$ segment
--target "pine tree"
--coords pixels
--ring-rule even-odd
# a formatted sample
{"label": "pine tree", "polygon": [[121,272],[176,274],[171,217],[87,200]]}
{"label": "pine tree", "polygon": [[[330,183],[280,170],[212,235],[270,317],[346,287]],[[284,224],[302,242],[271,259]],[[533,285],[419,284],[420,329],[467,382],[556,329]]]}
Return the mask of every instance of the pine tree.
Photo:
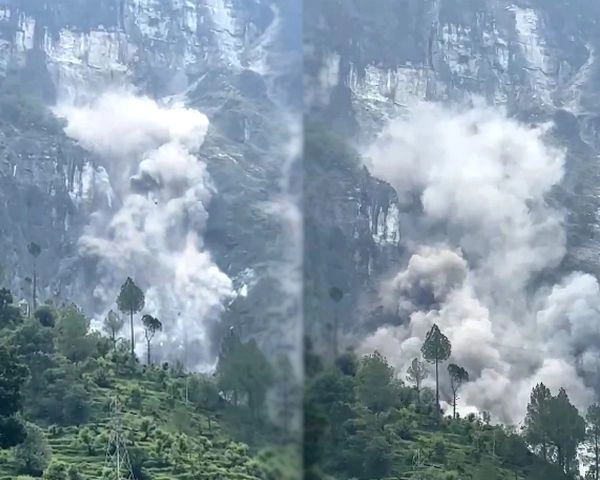
{"label": "pine tree", "polygon": [[135,342],[133,318],[134,314],[141,311],[144,308],[145,302],[144,294],[129,276],[122,286],[117,301],[117,305],[120,311],[124,313],[129,313],[130,317],[131,343],[131,354],[133,358],[135,355]]}
{"label": "pine tree", "polygon": [[469,380],[469,376],[467,371],[462,367],[455,364],[448,364],[448,370],[453,398],[452,404],[453,408],[453,418],[456,419],[456,408],[458,395],[458,391],[463,384]]}
{"label": "pine tree", "polygon": [[436,401],[437,415],[439,416],[440,411],[439,394],[439,363],[448,359],[451,354],[451,345],[449,340],[440,330],[438,326],[434,324],[428,333],[421,349],[424,358],[431,363],[435,363],[436,393]]}
{"label": "pine tree", "polygon": [[411,363],[407,370],[407,375],[406,377],[408,381],[414,384],[417,394],[417,399],[420,404],[420,395],[422,382],[428,375],[428,371],[426,366],[424,362],[420,361],[418,358],[414,358]]}

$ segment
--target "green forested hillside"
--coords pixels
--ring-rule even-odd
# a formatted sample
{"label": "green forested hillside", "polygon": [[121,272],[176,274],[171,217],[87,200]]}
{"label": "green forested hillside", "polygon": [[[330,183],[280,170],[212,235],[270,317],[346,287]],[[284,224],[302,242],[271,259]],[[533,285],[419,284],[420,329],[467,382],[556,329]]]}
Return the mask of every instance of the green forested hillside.
{"label": "green forested hillside", "polygon": [[[559,480],[579,478],[579,461],[586,460],[589,478],[595,478],[595,461],[577,455],[577,448],[598,439],[598,416],[588,414],[586,427],[584,420],[570,403],[564,389],[554,396],[541,383],[533,390],[523,431],[510,427],[491,424],[488,413],[461,418],[458,414],[453,418],[452,410],[441,413],[436,406],[435,391],[420,386],[429,369],[424,361],[415,358],[408,372],[396,372],[378,352],[359,358],[350,351],[339,357],[334,365],[323,365],[308,343],[306,352],[305,427],[304,462],[306,480],[363,479],[412,480]],[[468,373],[457,366],[444,364],[440,371],[440,381],[446,382],[449,375],[459,397],[460,387],[468,378]],[[443,364],[445,357],[439,345],[428,345],[431,331],[422,351],[425,358]]]}
{"label": "green forested hillside", "polygon": [[[113,311],[106,317],[103,334],[92,330],[89,321],[75,305],[55,306],[44,303],[30,318],[15,306],[9,291],[1,289],[0,300],[0,479],[82,480],[127,478],[114,476],[117,450],[122,467],[130,463],[132,478],[139,480],[296,480],[301,477],[300,450],[304,450],[304,479],[311,480],[562,480],[578,478],[581,462],[586,462],[589,478],[595,478],[596,462],[577,454],[584,445],[600,444],[600,407],[591,405],[585,420],[570,402],[565,390],[551,392],[541,383],[533,389],[522,431],[491,424],[489,415],[461,417],[450,410],[441,413],[434,390],[422,387],[423,380],[433,373],[427,362],[441,366],[439,381],[449,382],[455,394],[449,404],[460,403],[460,387],[469,380],[467,370],[449,362],[451,345],[435,324],[423,342],[422,358],[416,358],[407,372],[396,372],[378,352],[360,358],[350,351],[339,356],[334,364],[324,364],[307,343],[305,352],[304,445],[295,440],[294,422],[300,407],[294,400],[301,397],[286,361],[271,364],[253,341],[243,342],[232,330],[224,338],[214,376],[186,372],[182,365],[144,364],[131,354],[131,339],[118,338],[126,322]],[[160,329],[160,320],[137,314],[134,321],[141,321],[147,330]],[[136,302],[117,301],[124,312]]]}
{"label": "green forested hillside", "polygon": [[[28,319],[12,303],[11,294],[4,289],[0,291],[0,446],[0,479],[41,477],[48,480],[113,478],[114,464],[106,461],[107,453],[115,453],[114,434],[119,431],[125,447],[120,455],[120,463],[125,465],[123,454],[126,449],[135,479],[228,480],[282,480],[299,478],[299,447],[288,430],[269,421],[266,410],[265,393],[269,383],[265,380],[277,373],[277,367],[269,364],[253,342],[244,343],[232,336],[228,341],[227,353],[220,356],[220,366],[216,376],[207,376],[185,372],[181,365],[144,365],[131,356],[129,342],[109,335],[125,326],[116,314],[110,315],[105,325],[108,335],[91,331],[89,321],[74,304],[57,308],[49,304],[41,307]],[[232,366],[248,359],[245,378],[255,381],[248,390]],[[290,408],[275,399],[274,406]],[[253,375],[260,375],[265,381],[256,380]]]}

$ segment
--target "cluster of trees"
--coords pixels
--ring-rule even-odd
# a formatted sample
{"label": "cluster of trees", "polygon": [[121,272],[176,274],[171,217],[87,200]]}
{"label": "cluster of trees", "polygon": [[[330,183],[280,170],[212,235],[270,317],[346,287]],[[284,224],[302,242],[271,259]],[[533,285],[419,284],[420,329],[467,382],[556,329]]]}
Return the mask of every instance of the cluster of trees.
{"label": "cluster of trees", "polygon": [[[579,478],[579,460],[583,459],[587,467],[587,479],[596,480],[600,477],[600,404],[590,405],[585,419],[571,403],[565,390],[561,388],[555,396],[541,383],[533,389],[522,430],[507,426],[492,426],[489,412],[462,418],[455,412],[461,386],[469,381],[469,373],[455,362],[447,365],[448,402],[452,407],[451,415],[443,416],[440,407],[440,366],[451,358],[451,343],[435,324],[428,333],[421,348],[422,358],[413,359],[405,374],[406,384],[378,351],[359,359],[351,350],[339,356],[333,365],[325,365],[306,339],[305,362],[305,480],[319,480],[332,475],[337,478],[377,479],[404,472],[401,478],[474,478],[483,480],[506,478],[558,480]],[[453,434],[452,442],[464,445],[470,457],[449,457],[445,434]],[[435,374],[435,390],[422,386],[430,372],[427,363],[432,364]],[[427,465],[443,465],[442,470],[427,469]],[[415,451],[407,447],[407,441],[415,442]],[[476,469],[467,470],[474,463]]]}
{"label": "cluster of trees", "polygon": [[[134,358],[135,353],[134,315],[142,311],[145,305],[145,297],[144,293],[135,283],[131,277],[127,277],[121,288],[116,300],[116,304],[119,310],[124,314],[128,315],[130,320],[130,332],[131,354]],[[151,364],[151,342],[157,332],[162,330],[163,326],[162,322],[156,317],[149,314],[144,314],[141,318],[146,341],[147,353],[147,363]],[[33,277],[31,290],[32,300],[32,311],[37,312],[38,308],[37,301],[37,260],[42,251],[41,246],[34,242],[30,242],[27,246],[27,250],[31,256],[33,261]],[[107,315],[104,321],[104,331],[110,335],[114,345],[116,346],[117,336],[124,326],[124,320],[119,317],[112,309]]]}
{"label": "cluster of trees", "polygon": [[[565,389],[561,388],[555,396],[543,383],[539,383],[532,390],[524,424],[524,434],[528,443],[544,460],[556,464],[567,476],[578,476],[581,459],[587,466],[587,478],[598,480],[600,473],[600,404],[596,403],[589,406],[584,419],[578,410],[570,401]],[[581,455],[582,451],[586,454]]]}
{"label": "cluster of trees", "polygon": [[[451,352],[451,344],[449,340],[440,330],[438,326],[434,324],[428,333],[421,349],[421,352],[425,360],[435,365],[435,396],[437,409],[436,410],[437,414],[441,413],[440,405],[439,384],[439,365],[450,358]],[[450,402],[453,408],[453,418],[457,417],[456,409],[458,398],[459,389],[464,383],[469,381],[469,374],[464,368],[451,362],[447,367],[452,397]],[[418,358],[414,358],[407,370],[407,380],[413,384],[417,393],[417,398],[420,399],[421,387],[422,383],[428,376],[429,372],[424,362]]]}
{"label": "cluster of trees", "polygon": [[[217,386],[226,401],[234,408],[242,407],[248,415],[238,418],[240,428],[246,423],[248,428],[243,429],[248,435],[243,439],[252,443],[260,425],[264,425],[267,415],[267,407],[271,407],[274,419],[286,438],[292,434],[292,418],[300,411],[301,386],[297,381],[289,358],[285,356],[278,358],[277,368],[273,367],[259,347],[255,340],[242,341],[233,327],[222,341],[216,369]],[[274,393],[271,403],[268,403],[268,392]]]}
{"label": "cluster of trees", "polygon": [[[532,391],[523,428],[524,438],[531,447],[547,462],[556,464],[567,476],[579,473],[579,455],[581,444],[587,440],[592,452],[591,459],[588,463],[590,475],[594,480],[598,480],[600,473],[600,404],[594,404],[589,407],[585,420],[579,413],[576,407],[572,405],[565,389],[561,388],[555,397],[544,384],[540,382]],[[451,355],[451,343],[435,323],[427,335],[421,351],[425,360],[435,365],[436,398],[436,412],[440,412],[439,407],[439,378],[438,369],[439,363],[448,360]],[[450,403],[453,408],[453,418],[457,418],[456,410],[459,388],[470,379],[468,373],[463,367],[450,363],[447,368],[452,396]],[[426,364],[415,357],[407,371],[407,380],[414,385],[418,399],[423,380],[428,376]]]}
{"label": "cluster of trees", "polygon": [[[405,409],[412,405],[418,412],[427,412],[437,424],[441,422],[439,385],[440,381],[439,366],[451,356],[451,343],[435,324],[428,333],[421,348],[424,361],[418,358],[413,359],[405,377],[413,386],[407,386],[397,377],[394,370],[380,353],[376,352],[359,359],[350,351],[338,356],[333,367],[324,366],[319,357],[313,354],[310,342],[306,344],[305,372],[307,376],[305,395],[305,463],[308,479],[321,478],[319,466],[324,465],[326,473],[341,473],[358,478],[383,478],[391,472],[395,433],[400,438],[410,435],[404,422]],[[457,418],[456,408],[460,386],[469,380],[468,372],[463,368],[451,362],[447,368],[452,394],[453,418]],[[425,362],[433,363],[435,370],[435,394],[421,385],[429,373]]]}
{"label": "cluster of trees", "polygon": [[49,450],[40,429],[34,422],[76,425],[88,421],[92,407],[92,399],[77,371],[77,366],[88,360],[95,360],[109,347],[100,336],[89,332],[89,322],[73,304],[57,310],[48,305],[41,306],[31,318],[23,318],[21,310],[14,305],[11,293],[5,289],[0,289],[0,400],[0,449],[14,447],[15,462],[22,473],[40,475],[49,462]]}
{"label": "cluster of trees", "polygon": [[[135,357],[134,315],[143,310],[145,303],[145,296],[143,292],[134,282],[129,276],[121,287],[116,303],[120,311],[129,315],[130,321],[131,349],[131,356]],[[147,344],[147,363],[151,364],[151,342],[156,333],[162,329],[162,322],[157,318],[149,314],[144,314],[141,319],[144,327],[145,337]],[[106,317],[104,324],[105,329],[114,341],[119,331],[123,328],[124,324],[117,314],[111,310]]]}

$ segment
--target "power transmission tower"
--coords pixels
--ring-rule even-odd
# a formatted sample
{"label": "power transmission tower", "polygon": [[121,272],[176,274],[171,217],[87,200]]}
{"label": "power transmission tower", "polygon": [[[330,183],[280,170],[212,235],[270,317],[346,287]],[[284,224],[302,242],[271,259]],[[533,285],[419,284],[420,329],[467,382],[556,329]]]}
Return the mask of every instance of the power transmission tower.
{"label": "power transmission tower", "polygon": [[106,480],[136,480],[133,473],[129,456],[123,436],[119,405],[116,395],[111,402],[110,433],[107,446],[106,454],[105,467],[108,473]]}

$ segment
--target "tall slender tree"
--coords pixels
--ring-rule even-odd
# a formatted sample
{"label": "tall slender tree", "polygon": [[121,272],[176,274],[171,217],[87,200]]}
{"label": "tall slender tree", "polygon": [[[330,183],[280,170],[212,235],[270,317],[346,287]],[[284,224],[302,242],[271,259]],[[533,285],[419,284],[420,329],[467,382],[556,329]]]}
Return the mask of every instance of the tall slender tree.
{"label": "tall slender tree", "polygon": [[450,379],[450,383],[453,397],[452,403],[453,409],[453,418],[456,419],[456,408],[458,396],[458,391],[463,384],[469,380],[469,376],[467,371],[464,368],[452,363],[448,365],[448,371]]}
{"label": "tall slender tree", "polygon": [[41,248],[37,243],[32,242],[28,244],[27,249],[29,253],[33,259],[33,277],[32,300],[32,308],[34,313],[37,308],[37,259],[41,253]]}
{"label": "tall slender tree", "polygon": [[106,316],[103,323],[103,328],[105,332],[109,335],[113,344],[113,349],[116,349],[116,337],[119,332],[124,326],[124,319],[111,309]]}
{"label": "tall slender tree", "polygon": [[428,375],[428,371],[426,366],[424,362],[420,361],[418,358],[414,358],[408,368],[406,377],[408,381],[414,384],[417,394],[417,400],[420,404],[420,395],[422,382]]}
{"label": "tall slender tree", "polygon": [[131,354],[133,358],[135,355],[135,342],[133,318],[134,314],[139,312],[144,308],[145,302],[144,292],[136,285],[132,279],[128,277],[122,286],[117,301],[117,305],[120,311],[124,313],[128,313],[130,317],[131,343]]}
{"label": "tall slender tree", "polygon": [[549,402],[552,397],[550,391],[543,383],[539,383],[533,389],[531,393],[524,424],[525,438],[531,445],[539,447],[545,461],[548,461],[548,434]]}
{"label": "tall slender tree", "polygon": [[557,465],[569,476],[577,469],[575,467],[579,444],[585,439],[585,421],[579,414],[578,410],[570,401],[565,389],[561,388],[556,396],[551,398],[548,404],[548,416],[549,420],[547,425],[548,437],[550,441],[555,448]]}
{"label": "tall slender tree", "polygon": [[148,314],[142,315],[142,322],[144,326],[145,332],[145,336],[147,344],[147,364],[151,366],[151,342],[156,332],[162,330],[162,324],[159,319]]}
{"label": "tall slender tree", "polygon": [[434,324],[428,333],[421,349],[424,358],[431,363],[435,364],[436,392],[436,401],[437,415],[439,416],[440,412],[439,393],[439,363],[447,360],[451,354],[451,345],[449,340],[440,330],[438,326]]}

